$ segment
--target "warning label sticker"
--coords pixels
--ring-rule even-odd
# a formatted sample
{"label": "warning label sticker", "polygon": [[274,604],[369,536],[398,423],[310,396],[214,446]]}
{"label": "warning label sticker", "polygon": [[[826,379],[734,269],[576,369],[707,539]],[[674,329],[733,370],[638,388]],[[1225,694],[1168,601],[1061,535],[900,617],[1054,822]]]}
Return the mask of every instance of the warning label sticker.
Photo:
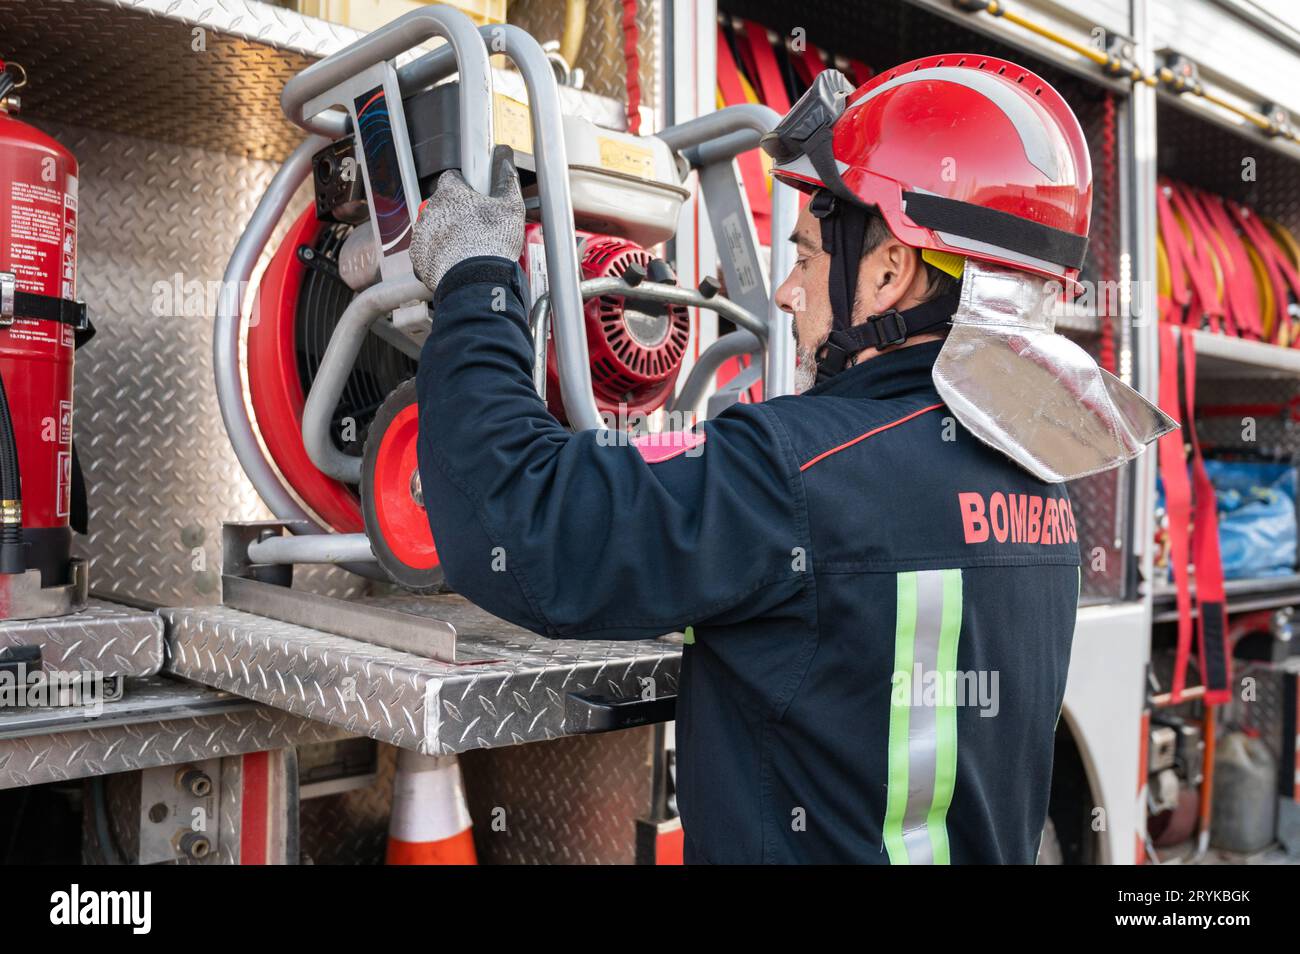
{"label": "warning label sticker", "polygon": [[[15,274],[19,290],[68,299],[76,298],[77,208],[77,178],[65,175],[62,187],[49,181],[19,180],[9,182],[8,205],[0,200],[0,228],[8,227],[8,270]],[[11,340],[51,346],[74,347],[73,328],[60,323],[20,317],[6,330]]]}
{"label": "warning label sticker", "polygon": [[599,151],[599,160],[602,167],[618,172],[646,179],[654,179],[654,155],[651,149],[624,140],[602,137],[598,137]]}
{"label": "warning label sticker", "polygon": [[77,234],[78,184],[76,177],[68,176],[66,180],[66,191],[64,195],[64,215],[62,239],[61,280],[62,298],[75,299],[75,287],[76,238]]}
{"label": "warning label sticker", "polygon": [[751,246],[745,239],[745,232],[738,212],[722,218],[722,227],[732,262],[736,270],[739,293],[745,293],[757,287],[761,281],[761,275],[757,263],[750,252]]}
{"label": "warning label sticker", "polygon": [[530,242],[528,246],[528,275],[531,299],[530,304],[537,301],[540,296],[547,293],[549,288],[544,248],[542,243]]}
{"label": "warning label sticker", "polygon": [[60,451],[57,456],[57,466],[58,470],[57,479],[56,516],[63,517],[70,515],[70,502],[72,478],[72,460],[70,451]]}

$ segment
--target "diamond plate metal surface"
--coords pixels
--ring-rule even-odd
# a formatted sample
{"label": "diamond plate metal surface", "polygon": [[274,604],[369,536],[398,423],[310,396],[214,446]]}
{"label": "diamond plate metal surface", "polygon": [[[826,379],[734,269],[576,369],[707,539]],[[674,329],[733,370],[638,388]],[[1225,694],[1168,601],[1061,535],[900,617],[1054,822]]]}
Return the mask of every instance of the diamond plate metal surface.
{"label": "diamond plate metal surface", "polygon": [[[622,3],[606,1],[587,4],[583,35],[576,62],[569,65],[585,70],[584,89],[627,103],[627,67],[625,58]],[[657,64],[658,44],[657,0],[638,0],[636,19],[638,34],[639,77],[642,105],[653,109],[661,97]],[[507,13],[507,21],[527,31],[541,43],[561,39],[564,31],[565,3],[554,0],[510,0]]]}
{"label": "diamond plate metal surface", "polygon": [[38,644],[42,650],[41,666],[45,671],[94,672],[109,676],[141,677],[154,675],[160,670],[163,660],[163,621],[154,613],[92,598],[82,611],[51,619],[0,622],[0,647]]}
{"label": "diamond plate metal surface", "polygon": [[[155,676],[142,682],[128,682],[126,694],[118,702],[106,703],[99,719],[79,719],[49,731],[14,736],[4,732],[4,719],[0,717],[0,789],[82,778],[321,741],[342,736],[337,729],[290,715],[271,707],[246,705],[243,700],[227,700],[222,693]],[[127,718],[149,701],[175,701],[200,708],[197,714],[160,718],[146,714],[138,721],[111,721],[118,717]],[[225,701],[227,708],[213,711],[212,705]]]}
{"label": "diamond plate metal surface", "polygon": [[652,800],[654,728],[641,727],[629,730],[561,739],[500,750],[468,752],[460,758],[480,864],[631,864],[635,862],[636,820],[649,814]]}
{"label": "diamond plate metal surface", "polygon": [[1240,136],[1202,120],[1174,104],[1161,100],[1157,109],[1158,168],[1161,173],[1242,202],[1264,215],[1279,220],[1294,232],[1300,229],[1300,166],[1288,156],[1268,148],[1264,142]]}
{"label": "diamond plate metal surface", "polygon": [[643,679],[653,679],[658,693],[676,692],[680,657],[679,639],[669,638],[651,641],[548,640],[494,618],[455,596],[418,597],[402,596],[374,600],[378,604],[447,619],[458,627],[460,648],[475,657],[491,657],[494,661],[460,666],[435,661],[222,607],[172,608],[159,611],[167,624],[167,670],[177,675],[401,747],[437,755],[565,736],[565,698],[571,691],[597,691],[621,697],[640,693]]}
{"label": "diamond plate metal surface", "polygon": [[21,93],[25,112],[32,117],[260,159],[283,159],[301,139],[301,133],[282,117],[278,97],[285,81],[320,57],[348,45],[359,33],[262,3],[239,0],[0,0],[0,36],[4,36],[5,56],[24,65],[30,82]]}
{"label": "diamond plate metal surface", "polygon": [[[91,587],[156,604],[194,604],[218,600],[221,524],[224,519],[260,519],[269,516],[235,458],[219,416],[211,369],[211,315],[228,256],[275,168],[271,164],[86,129],[43,124],[44,129],[71,149],[81,162],[79,288],[98,331],[94,339],[77,353],[74,434],[87,479],[91,535],[75,538],[77,554],[89,559]],[[296,574],[296,585],[346,596],[362,591],[360,581],[335,568],[309,567]]]}
{"label": "diamond plate metal surface", "polygon": [[[1265,743],[1276,765],[1282,757],[1284,716],[1285,680],[1293,677],[1274,666],[1235,659],[1232,676],[1237,690],[1222,711],[1222,730],[1239,729],[1258,733],[1258,737]],[[1242,699],[1246,679],[1253,679],[1251,699]]]}
{"label": "diamond plate metal surface", "polygon": [[302,800],[300,804],[300,844],[303,863],[330,865],[346,864],[375,865],[384,863],[398,749],[381,743],[378,747],[377,779],[371,785],[341,793]]}
{"label": "diamond plate metal surface", "polygon": [[[353,42],[362,33],[254,0],[0,0],[0,36],[5,36],[5,53],[25,67],[31,80],[21,95],[28,117],[256,159],[283,160],[301,139],[301,132],[283,118],[278,98],[285,81],[318,59]],[[626,102],[621,6],[610,3],[591,4],[577,65],[586,69],[586,89]],[[652,108],[658,100],[656,4],[642,0],[637,13],[642,104]],[[564,5],[547,0],[529,5],[515,2],[525,8],[509,17],[544,40],[560,38]]]}

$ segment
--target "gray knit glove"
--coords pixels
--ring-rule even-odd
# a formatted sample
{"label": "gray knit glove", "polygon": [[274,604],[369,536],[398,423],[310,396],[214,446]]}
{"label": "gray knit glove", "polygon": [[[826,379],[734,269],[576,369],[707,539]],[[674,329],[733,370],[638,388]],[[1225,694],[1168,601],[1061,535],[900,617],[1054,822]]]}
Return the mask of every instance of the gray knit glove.
{"label": "gray knit glove", "polygon": [[491,195],[484,196],[472,189],[457,170],[447,170],[438,178],[435,191],[422,205],[414,229],[410,252],[415,274],[433,293],[447,272],[458,263],[472,257],[490,255],[516,261],[521,257],[524,234],[524,204],[510,146],[497,146],[494,151]]}

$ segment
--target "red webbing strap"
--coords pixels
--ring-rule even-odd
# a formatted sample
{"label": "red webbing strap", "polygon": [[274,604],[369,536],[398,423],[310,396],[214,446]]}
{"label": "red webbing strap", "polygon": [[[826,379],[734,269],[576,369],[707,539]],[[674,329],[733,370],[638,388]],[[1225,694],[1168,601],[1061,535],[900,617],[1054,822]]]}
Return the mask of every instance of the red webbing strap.
{"label": "red webbing strap", "polygon": [[[1101,187],[1102,191],[1102,214],[1095,247],[1097,260],[1100,264],[1103,280],[1108,287],[1116,287],[1111,239],[1115,233],[1117,188],[1116,183],[1117,164],[1116,149],[1117,142],[1115,97],[1108,89],[1104,94],[1103,107]],[[1116,318],[1111,308],[1119,303],[1110,301],[1109,296],[1098,298],[1101,338],[1099,350],[1099,365],[1113,374],[1118,373],[1114,328]]]}
{"label": "red webbing strap", "polygon": [[640,111],[641,92],[639,78],[640,63],[638,50],[639,38],[639,30],[636,19],[638,8],[638,0],[623,0],[623,11],[622,26],[624,35],[625,79],[627,95],[626,113],[629,132],[635,135],[639,134],[641,116]]}
{"label": "red webbing strap", "polygon": [[[1229,683],[1230,652],[1223,572],[1219,543],[1215,490],[1208,476],[1194,424],[1187,430],[1192,449],[1194,497],[1192,540],[1193,560],[1196,572],[1197,632],[1201,674],[1206,690],[1204,701],[1208,704],[1223,704],[1231,699]],[[1185,405],[1190,419],[1195,406],[1196,360],[1193,335],[1182,335]]]}
{"label": "red webbing strap", "polygon": [[[1183,432],[1181,427],[1162,436],[1158,442],[1158,462],[1163,486],[1168,527],[1170,562],[1174,577],[1178,618],[1176,652],[1172,691],[1174,701],[1179,701],[1185,686],[1185,674],[1191,646],[1193,630],[1189,574],[1190,558],[1191,487],[1187,471]],[[1172,317],[1159,325],[1159,363],[1158,404],[1164,412],[1179,421],[1183,420],[1178,382],[1179,350],[1178,346],[1179,332],[1174,330]]]}
{"label": "red webbing strap", "polygon": [[1261,220],[1247,207],[1230,202],[1229,208],[1256,250],[1264,260],[1265,267],[1273,283],[1277,302],[1279,320],[1284,322],[1288,335],[1288,346],[1300,348],[1300,335],[1295,341],[1290,338],[1290,314],[1288,305],[1291,298],[1300,303],[1300,275],[1285,252]]}
{"label": "red webbing strap", "polygon": [[1198,192],[1197,196],[1208,221],[1226,254],[1226,268],[1231,274],[1231,281],[1224,284],[1238,327],[1242,329],[1245,336],[1262,341],[1264,336],[1260,305],[1253,267],[1241,238],[1231,218],[1224,207],[1222,198],[1206,192]]}
{"label": "red webbing strap", "polygon": [[[766,186],[766,177],[758,151],[754,149],[740,154],[737,158],[745,191],[754,220],[760,244],[770,244],[770,198]],[[739,105],[748,102],[724,29],[720,26],[717,32],[717,80],[725,105]]]}
{"label": "red webbing strap", "polygon": [[[1199,259],[1204,267],[1207,287],[1213,289],[1214,310],[1206,309],[1207,313],[1216,314],[1222,319],[1224,333],[1235,336],[1241,336],[1243,330],[1238,322],[1238,317],[1231,307],[1231,267],[1219,238],[1209,223],[1201,206],[1192,190],[1186,186],[1175,186],[1173,202],[1192,229],[1194,244],[1202,253]],[[1215,281],[1215,263],[1219,266],[1218,274],[1219,282]]]}
{"label": "red webbing strap", "polygon": [[1255,227],[1263,228],[1262,224],[1251,213],[1249,209],[1231,200],[1226,200],[1227,210],[1260,257],[1274,294],[1276,316],[1274,334],[1275,342],[1287,342],[1288,346],[1295,346],[1290,333],[1290,317],[1287,307],[1287,290],[1286,281],[1275,257],[1275,245],[1266,234],[1262,240]]}
{"label": "red webbing strap", "polygon": [[796,52],[792,51],[792,62],[796,71],[805,87],[810,86],[818,75],[827,68],[818,48],[809,43],[805,42],[803,50]]}
{"label": "red webbing strap", "polygon": [[752,76],[761,102],[783,115],[789,111],[791,105],[783,77],[765,27],[752,21],[745,21],[745,37],[750,50],[750,55],[756,72]]}
{"label": "red webbing strap", "polygon": [[739,26],[744,22],[737,19],[726,20],[724,28],[727,30],[733,54],[733,59],[753,90],[757,93],[757,70],[750,46],[739,33]]}
{"label": "red webbing strap", "polygon": [[1176,324],[1184,323],[1190,300],[1183,237],[1169,205],[1169,188],[1164,182],[1157,188],[1157,208],[1160,233],[1163,239],[1171,275],[1171,302],[1178,308],[1162,314],[1162,318]]}
{"label": "red webbing strap", "polygon": [[1184,238],[1182,230],[1175,225],[1175,239],[1184,242],[1185,255],[1184,260],[1194,292],[1192,316],[1201,316],[1208,320],[1210,331],[1222,332],[1220,320],[1224,315],[1216,287],[1214,270],[1211,258],[1213,254],[1208,238],[1202,233],[1197,216],[1190,211],[1180,188],[1175,185],[1171,189],[1170,204],[1180,215],[1191,233],[1190,241]]}
{"label": "red webbing strap", "polygon": [[867,83],[874,75],[874,71],[871,67],[859,60],[851,58],[846,58],[852,78],[857,88]]}

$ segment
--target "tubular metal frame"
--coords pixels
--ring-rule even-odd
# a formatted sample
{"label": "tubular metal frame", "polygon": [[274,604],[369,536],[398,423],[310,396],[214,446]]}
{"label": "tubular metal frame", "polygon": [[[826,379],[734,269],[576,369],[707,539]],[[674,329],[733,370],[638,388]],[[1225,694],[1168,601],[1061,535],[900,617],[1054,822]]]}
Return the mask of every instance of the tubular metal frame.
{"label": "tubular metal frame", "polygon": [[[311,134],[286,160],[261,199],[228,264],[214,327],[214,364],[218,402],[238,460],[258,492],[278,519],[293,522],[309,533],[330,532],[311,515],[284,484],[257,439],[244,398],[238,351],[243,289],[292,197],[310,173],[311,156],[350,129],[347,114],[325,107],[330,89],[377,63],[390,60],[436,35],[449,43],[397,69],[398,86],[405,95],[457,73],[459,77],[461,162],[468,183],[486,193],[493,142],[491,75],[487,51],[509,55],[521,73],[529,99],[549,290],[530,311],[536,339],[544,343],[553,319],[561,394],[566,413],[575,430],[604,428],[593,393],[583,309],[584,297],[616,291],[628,297],[672,302],[715,311],[743,328],[707,349],[672,407],[696,407],[717,365],[728,356],[765,350],[766,395],[791,393],[793,380],[793,345],[788,318],[776,306],[769,277],[765,320],[725,297],[706,298],[694,290],[650,283],[635,288],[618,279],[580,280],[559,95],[554,72],[536,39],[517,27],[496,24],[477,28],[461,12],[440,5],[410,12],[303,71],[286,84],[280,103],[287,118]],[[331,417],[362,342],[382,315],[400,306],[432,298],[415,276],[384,280],[364,291],[348,307],[333,334],[303,409],[303,440],[310,458],[325,474],[347,483],[360,482],[360,460],[343,455],[328,437]],[[663,130],[659,136],[698,170],[731,162],[775,125],[780,116],[766,107],[751,104],[731,107]],[[710,197],[742,209],[749,224],[749,254],[758,252],[750,211],[733,174],[722,191],[701,179],[707,207]],[[783,235],[793,224],[797,207],[795,191],[776,183],[773,188],[772,235]],[[769,276],[782,276],[790,265],[788,244],[777,240],[770,251]],[[347,562],[347,569],[375,579],[373,563]],[[352,546],[331,550],[332,562],[361,552]],[[314,544],[300,550],[310,560],[324,550]],[[300,551],[281,543],[281,560]]]}

